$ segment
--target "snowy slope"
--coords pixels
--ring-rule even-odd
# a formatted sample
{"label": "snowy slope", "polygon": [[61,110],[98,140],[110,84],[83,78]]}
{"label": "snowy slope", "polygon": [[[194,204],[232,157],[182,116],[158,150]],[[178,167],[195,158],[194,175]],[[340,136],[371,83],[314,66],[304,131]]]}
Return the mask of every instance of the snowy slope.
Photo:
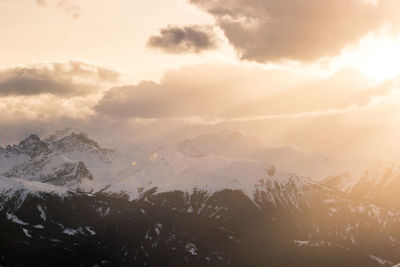
{"label": "snowy slope", "polygon": [[74,190],[93,191],[98,190],[109,184],[123,169],[134,169],[137,167],[132,164],[132,158],[129,156],[114,150],[101,148],[96,142],[92,140],[85,134],[76,130],[66,129],[67,130],[57,132],[42,140],[37,135],[32,135],[27,138],[17,145],[8,146],[4,149],[0,150],[0,175],[4,177],[34,181],[65,187]]}
{"label": "snowy slope", "polygon": [[137,170],[128,175],[126,178],[112,185],[108,190],[116,192],[127,192],[133,198],[139,197],[141,193],[151,189],[156,188],[158,192],[165,192],[177,190],[191,193],[195,189],[213,193],[225,189],[240,190],[253,199],[259,183],[263,180],[275,183],[283,184],[294,183],[300,188],[310,183],[307,179],[299,177],[294,174],[283,171],[277,170],[270,164],[250,159],[240,158],[230,158],[214,154],[210,154],[200,157],[189,157],[170,148],[160,147],[152,153],[144,164]]}
{"label": "snowy slope", "polygon": [[227,130],[220,131],[208,134],[202,135],[192,139],[187,139],[181,142],[176,145],[176,150],[177,150],[188,156],[195,157],[200,157],[212,153],[233,157],[239,157],[247,155],[252,151],[262,148],[267,149],[270,147],[265,146],[255,139],[244,137],[240,132]]}
{"label": "snowy slope", "polygon": [[[267,147],[236,132],[224,131],[185,141],[174,147],[160,147],[149,153],[125,141],[114,141],[105,149],[85,134],[76,130],[67,129],[41,139],[33,134],[19,144],[0,149],[0,224],[5,225],[9,243],[20,245],[21,240],[28,246],[45,246],[47,254],[50,247],[63,248],[75,247],[74,243],[86,245],[94,250],[102,248],[96,255],[104,256],[111,247],[120,252],[119,259],[136,259],[132,255],[142,254],[146,260],[150,260],[152,251],[158,248],[160,239],[165,241],[166,248],[171,249],[182,246],[182,251],[205,258],[214,257],[217,263],[220,259],[220,255],[209,254],[207,248],[213,253],[216,247],[226,248],[226,241],[242,247],[237,250],[228,250],[226,259],[232,259],[231,251],[241,251],[250,245],[253,252],[261,246],[260,255],[265,255],[265,248],[277,248],[277,254],[292,255],[295,263],[307,250],[311,263],[303,266],[324,266],[332,260],[344,260],[333,266],[346,266],[361,255],[397,245],[400,238],[399,228],[400,216],[397,193],[400,189],[400,166],[384,163],[372,165],[364,172],[351,172],[347,175],[331,175],[327,185],[280,168],[267,160],[290,161],[292,152],[300,159],[302,154],[288,149]],[[187,239],[185,235],[190,231],[201,229],[201,234]],[[393,256],[380,258],[398,263],[398,254]],[[126,240],[138,242],[130,247],[130,257],[126,254],[128,250]],[[208,240],[200,238],[214,229]],[[314,262],[316,254],[323,259],[319,264]],[[318,154],[310,163],[320,164]],[[230,263],[222,262],[213,266],[225,266]],[[160,254],[154,253],[152,259],[159,259]],[[294,266],[289,264],[279,264],[276,266]],[[192,222],[202,222],[200,227]],[[210,242],[215,242],[215,247],[210,247]]]}
{"label": "snowy slope", "polygon": [[[226,130],[185,140],[174,147],[161,147],[150,153],[126,141],[116,140],[109,144],[115,149],[105,149],[85,134],[77,130],[68,129],[54,133],[43,140],[35,135],[31,135],[19,144],[0,149],[0,177],[39,182],[49,185],[60,186],[70,190],[76,190],[92,193],[102,191],[110,193],[128,193],[132,199],[141,196],[145,191],[165,192],[177,190],[191,192],[196,189],[212,193],[226,189],[241,190],[252,200],[261,187],[267,194],[267,198],[273,202],[278,198],[277,187],[288,188],[289,183],[293,188],[285,198],[291,198],[290,202],[296,202],[296,196],[290,196],[291,191],[308,192],[314,183],[301,175],[305,173],[313,174],[320,179],[321,170],[331,173],[338,165],[332,164],[337,162],[320,155],[311,155],[299,152],[289,148],[272,148],[264,145],[253,139],[245,137],[238,132]],[[343,186],[346,176],[340,175],[340,181],[329,180],[329,185],[337,189],[346,191]],[[391,184],[390,179],[383,180],[382,184]],[[378,174],[372,173],[371,180]],[[358,184],[357,180],[352,179],[352,183]],[[266,185],[275,185],[265,188]]]}
{"label": "snowy slope", "polygon": [[326,177],[337,170],[349,166],[348,161],[343,161],[336,159],[329,158],[321,154],[314,154],[304,153],[288,147],[271,147],[263,144],[254,139],[244,136],[237,131],[224,130],[186,140],[177,144],[176,149],[186,155],[192,157],[200,157],[212,153],[229,157],[235,157],[248,158],[267,162],[281,169],[284,169],[302,176],[311,177],[318,180]]}
{"label": "snowy slope", "polygon": [[[177,190],[191,193],[195,189],[205,191],[211,194],[226,189],[241,190],[252,199],[262,183],[279,184],[283,187],[288,184],[295,184],[300,189],[309,186],[311,182],[290,172],[280,170],[267,162],[239,156],[250,152],[262,146],[259,142],[243,137],[240,133],[227,131],[200,137],[195,145],[202,148],[201,154],[192,154],[185,150],[189,144],[177,146],[183,153],[174,148],[161,147],[148,154],[127,142],[115,141],[114,147],[120,146],[120,150],[103,148],[85,134],[76,130],[67,129],[55,133],[42,140],[38,137],[33,135],[24,140],[20,144],[8,147],[0,153],[0,168],[2,177],[43,183],[63,187],[69,190],[77,190],[92,193],[105,190],[109,193],[128,193],[132,199],[139,197],[143,193],[152,189],[158,192],[167,192]],[[222,155],[211,152],[220,150]],[[275,192],[270,192],[272,200]]]}
{"label": "snowy slope", "polygon": [[359,199],[364,199],[388,207],[400,207],[400,197],[398,197],[398,193],[400,190],[400,165],[391,162],[375,161],[364,168],[362,172],[348,172],[332,175],[323,182],[332,187],[348,194],[352,197]]}
{"label": "snowy slope", "polygon": [[56,186],[40,182],[23,180],[23,179],[6,178],[0,176],[0,210],[2,210],[7,206],[17,208],[30,196],[34,196],[38,197],[42,194],[48,194],[60,196],[67,196],[68,192],[67,188],[60,186]]}

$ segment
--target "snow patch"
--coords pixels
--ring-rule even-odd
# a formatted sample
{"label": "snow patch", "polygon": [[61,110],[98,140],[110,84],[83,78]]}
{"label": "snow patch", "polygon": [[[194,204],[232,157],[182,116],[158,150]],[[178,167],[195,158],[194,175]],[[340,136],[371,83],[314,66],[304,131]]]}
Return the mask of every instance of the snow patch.
{"label": "snow patch", "polygon": [[86,226],[85,229],[92,235],[96,235],[96,232],[93,230],[88,226]]}
{"label": "snow patch", "polygon": [[23,231],[25,235],[29,238],[32,238],[32,234],[31,236],[29,232],[27,229],[23,228]]}
{"label": "snow patch", "polygon": [[388,265],[386,264],[393,265],[393,263],[389,261],[385,260],[373,255],[369,255],[370,258],[375,261],[379,264],[383,266]]}
{"label": "snow patch", "polygon": [[75,229],[69,228],[65,228],[63,231],[63,233],[67,235],[74,236],[81,232],[81,229]]}
{"label": "snow patch", "polygon": [[186,250],[193,255],[198,255],[198,250],[195,244],[191,243],[187,243],[185,246]]}
{"label": "snow patch", "polygon": [[8,220],[12,221],[14,223],[21,225],[28,225],[28,223],[24,222],[21,220],[16,216],[12,214],[8,213],[6,215]]}
{"label": "snow patch", "polygon": [[37,209],[39,210],[41,219],[44,221],[48,220],[47,219],[46,214],[43,208],[39,205],[37,205]]}

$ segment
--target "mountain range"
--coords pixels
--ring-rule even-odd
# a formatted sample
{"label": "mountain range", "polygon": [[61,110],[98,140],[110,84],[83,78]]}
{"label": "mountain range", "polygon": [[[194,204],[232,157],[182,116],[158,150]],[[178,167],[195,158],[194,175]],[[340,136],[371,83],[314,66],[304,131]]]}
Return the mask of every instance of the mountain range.
{"label": "mountain range", "polygon": [[396,193],[400,183],[400,167],[392,163],[376,162],[360,166],[322,155],[305,153],[288,147],[270,147],[235,131],[225,130],[183,140],[170,146],[141,148],[125,142],[114,142],[115,147],[105,148],[79,130],[66,129],[42,138],[33,134],[16,145],[9,145],[0,149],[0,265],[103,266],[392,266],[400,262],[400,221],[399,198]]}

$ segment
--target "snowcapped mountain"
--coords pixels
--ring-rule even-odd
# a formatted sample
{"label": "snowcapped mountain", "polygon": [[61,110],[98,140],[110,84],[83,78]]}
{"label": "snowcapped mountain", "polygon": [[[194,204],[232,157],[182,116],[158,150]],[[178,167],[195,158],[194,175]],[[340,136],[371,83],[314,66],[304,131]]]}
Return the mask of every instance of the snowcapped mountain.
{"label": "snowcapped mountain", "polygon": [[108,190],[113,191],[124,191],[134,198],[138,197],[140,193],[155,188],[158,193],[179,190],[185,192],[191,192],[195,189],[207,192],[210,194],[226,189],[243,191],[250,199],[253,199],[259,183],[264,180],[273,183],[284,184],[295,183],[299,188],[311,182],[305,178],[301,178],[292,173],[276,170],[275,167],[267,163],[245,158],[231,158],[214,154],[210,154],[199,157],[189,157],[170,148],[160,147],[154,151],[142,165],[122,180],[112,185]]}
{"label": "snowcapped mountain", "polygon": [[[19,143],[18,145],[8,146],[0,152],[0,174],[5,177],[40,182],[65,187],[72,190],[79,190],[89,192],[99,190],[110,183],[124,168],[129,169],[134,169],[133,158],[131,154],[125,154],[115,150],[101,148],[98,143],[89,138],[86,134],[76,130],[67,129],[55,133],[41,140],[38,136],[32,135]],[[140,162],[142,155],[136,152],[135,162]]]}
{"label": "snowcapped mountain", "polygon": [[[204,153],[200,155],[187,155],[172,148],[161,147],[148,154],[134,150],[120,152],[116,150],[102,148],[85,134],[75,130],[67,129],[51,135],[42,141],[38,136],[32,135],[17,145],[7,147],[0,155],[5,159],[0,162],[1,172],[4,177],[41,182],[49,184],[87,192],[94,192],[107,188],[105,192],[114,193],[128,193],[132,199],[137,198],[141,193],[154,188],[159,192],[178,190],[189,192],[195,188],[212,193],[218,191],[226,189],[241,190],[253,199],[256,189],[256,185],[263,179],[279,183],[287,183],[295,181],[300,185],[307,183],[305,178],[299,178],[293,173],[277,170],[271,164],[253,159],[239,156],[248,151],[252,151],[262,145],[256,141],[244,138],[241,134],[236,132],[224,131],[216,135],[205,136],[199,138]],[[221,154],[227,155],[209,154],[213,150],[221,150]],[[187,146],[177,145],[183,150]]]}
{"label": "snowcapped mountain", "polygon": [[[237,132],[223,131],[186,140],[173,147],[160,147],[156,149],[141,149],[125,141],[113,141],[110,145],[111,149],[102,148],[99,144],[80,131],[67,129],[42,138],[32,135],[16,145],[0,148],[0,225],[3,234],[0,238],[0,265],[43,265],[43,257],[51,265],[57,265],[192,266],[298,266],[347,266],[363,258],[362,266],[391,266],[400,261],[397,245],[400,239],[400,211],[395,204],[399,168],[394,165],[376,165],[362,176],[352,179],[345,175],[331,175],[329,179],[319,182],[292,171],[301,165],[316,171],[315,165],[335,162],[318,155],[309,155],[290,149],[268,147]],[[39,248],[35,253],[29,253],[22,257],[20,252],[32,247]],[[386,253],[380,253],[383,248],[392,248]]]}
{"label": "snowcapped mountain", "polygon": [[261,148],[268,149],[268,147],[262,144],[255,139],[245,137],[239,132],[225,129],[221,131],[203,135],[197,137],[192,139],[187,139],[177,144],[176,149],[182,153],[188,156],[195,157],[199,157],[204,156],[208,154],[213,153],[234,157],[238,157],[246,155],[253,151]]}
{"label": "snowcapped mountain", "polygon": [[114,141],[109,144],[117,149],[109,149],[103,148],[96,142],[78,130],[67,129],[50,135],[42,140],[37,135],[32,135],[22,141],[18,145],[8,146],[0,152],[0,174],[4,177],[42,182],[49,184],[66,187],[71,190],[78,190],[86,192],[96,192],[107,188],[106,192],[115,193],[126,193],[135,199],[142,192],[155,188],[160,192],[175,190],[190,191],[196,188],[211,192],[226,189],[239,189],[246,193],[252,199],[254,195],[255,188],[260,180],[265,179],[278,183],[285,183],[296,181],[300,187],[305,183],[310,183],[309,179],[297,177],[307,173],[314,173],[313,178],[322,178],[322,172],[332,172],[327,166],[336,162],[320,155],[310,155],[288,148],[272,148],[264,145],[254,139],[245,137],[238,132],[226,130],[185,140],[174,147],[161,147],[155,150],[141,149],[136,146],[125,141]]}
{"label": "snowcapped mountain", "polygon": [[37,135],[32,135],[22,141],[17,145],[7,146],[0,155],[0,168],[1,174],[5,177],[32,181],[36,181],[54,185],[63,186],[73,189],[77,189],[85,179],[92,180],[93,176],[81,160],[86,157],[96,158],[97,161],[107,163],[107,153],[111,152],[99,148],[96,143],[87,138],[84,134],[75,132],[61,138],[55,138],[43,141]]}
{"label": "snowcapped mountain", "polygon": [[310,177],[316,179],[320,179],[329,175],[339,168],[346,166],[346,163],[336,159],[329,158],[321,154],[312,154],[304,153],[288,147],[271,147],[263,144],[252,138],[246,137],[237,131],[225,130],[220,131],[186,140],[177,144],[176,149],[187,156],[194,157],[199,157],[211,154],[216,154],[231,157],[236,157],[247,158],[267,162],[274,165],[278,168],[297,173],[298,175]]}

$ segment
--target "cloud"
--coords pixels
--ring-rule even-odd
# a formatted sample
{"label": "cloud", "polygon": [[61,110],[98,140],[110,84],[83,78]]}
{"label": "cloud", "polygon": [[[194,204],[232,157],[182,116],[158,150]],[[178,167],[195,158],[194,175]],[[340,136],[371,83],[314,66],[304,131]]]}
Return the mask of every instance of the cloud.
{"label": "cloud", "polygon": [[64,10],[70,14],[73,19],[77,19],[80,17],[81,13],[81,8],[71,0],[35,0],[37,5],[40,7],[52,6],[60,8]]}
{"label": "cloud", "polygon": [[[180,121],[194,125],[215,125],[223,123],[239,122],[248,122],[272,120],[289,119],[314,118],[330,117],[340,115],[355,115],[360,116],[360,112],[364,113],[373,110],[375,113],[378,108],[386,107],[387,108],[389,104],[399,104],[400,97],[400,92],[397,90],[392,90],[388,95],[382,96],[374,96],[370,98],[366,104],[358,105],[360,104],[350,104],[346,106],[338,108],[330,108],[312,111],[307,111],[295,113],[286,113],[266,115],[243,116],[235,117],[212,117],[208,118],[196,117],[182,117],[170,118],[174,121]],[[390,99],[390,97],[397,97],[394,99]],[[379,115],[374,117],[380,117]]]}
{"label": "cloud", "polygon": [[[0,128],[7,127],[15,127],[27,125],[45,125],[53,129],[71,126],[84,129],[88,128],[95,129],[104,128],[105,137],[108,129],[122,129],[131,135],[134,128],[136,136],[140,131],[143,138],[148,138],[150,129],[159,124],[158,131],[170,131],[188,123],[181,120],[172,120],[177,117],[192,116],[213,117],[218,115],[238,104],[264,94],[267,84],[271,85],[271,90],[280,90],[297,83],[305,78],[284,71],[276,70],[268,70],[258,67],[248,67],[210,64],[193,66],[167,72],[160,83],[148,82],[142,82],[136,85],[120,86],[124,79],[120,73],[111,69],[76,61],[71,61],[64,63],[37,64],[0,70]],[[13,134],[9,134],[7,140],[13,140]]]}
{"label": "cloud", "polygon": [[297,84],[296,86],[271,94],[266,95],[262,97],[240,105],[225,113],[225,116],[232,117],[244,116],[249,117],[266,116],[274,116],[277,114],[298,114],[317,112],[321,110],[336,109],[344,108],[353,104],[363,104],[356,102],[362,97],[366,102],[371,92],[368,83],[368,79],[355,69],[349,68],[343,68],[329,77],[324,79],[318,79],[302,84]]}
{"label": "cloud", "polygon": [[[174,119],[191,122],[201,121],[209,119],[214,122],[232,118],[236,121],[242,118],[282,118],[286,116],[290,117],[294,114],[307,114],[327,110],[333,111],[353,105],[356,98],[368,99],[368,95],[364,95],[368,90],[367,78],[354,69],[342,69],[327,79],[315,79],[311,82],[302,83],[296,76],[287,71],[247,69],[243,67],[215,67],[208,65],[193,67],[187,67],[167,73],[160,83],[148,82],[142,82],[137,85],[120,86],[109,89],[94,110],[100,114],[115,118],[162,119]],[[293,84],[282,82],[292,80]]]}
{"label": "cloud", "polygon": [[131,86],[115,87],[105,93],[104,97],[96,108],[97,112],[108,115],[115,118],[144,118],[148,119],[155,118],[167,118],[184,115],[205,115],[219,113],[227,106],[221,100],[223,93],[213,92],[200,86],[169,83],[163,83],[159,84],[152,82],[142,82],[135,86]]}
{"label": "cloud", "polygon": [[39,64],[0,70],[0,113],[11,120],[34,119],[48,121],[65,117],[79,119],[99,117],[117,121],[134,121],[138,123],[153,123],[162,120],[193,124],[217,124],[227,122],[242,122],[254,120],[295,118],[325,116],[347,112],[356,107],[364,106],[372,96],[384,96],[397,86],[396,82],[390,82],[379,87],[369,88],[365,77],[353,69],[343,69],[327,79],[314,79],[309,83],[305,77],[301,77],[286,70],[275,70],[253,67],[208,64],[193,66],[167,72],[160,82],[143,81],[135,85],[120,85],[120,74],[113,70],[81,62],[72,61],[65,63]]}
{"label": "cloud", "polygon": [[216,23],[222,30],[229,41],[237,51],[241,59],[259,62],[276,62],[284,60],[291,60],[305,62],[314,61],[326,57],[334,56],[340,53],[342,49],[358,41],[369,33],[378,31],[385,27],[391,30],[399,30],[399,20],[396,12],[400,7],[399,1],[395,0],[338,0],[332,1],[310,0],[231,0],[227,1],[219,0],[190,0],[191,3],[215,17]]}
{"label": "cloud", "polygon": [[160,35],[155,35],[150,37],[148,41],[147,46],[152,48],[156,48],[168,53],[198,53],[207,50],[211,50],[217,48],[217,39],[213,31],[212,27],[194,25],[181,28],[179,27],[171,27],[165,28],[160,30]]}
{"label": "cloud", "polygon": [[72,61],[65,63],[37,64],[37,65],[9,68],[0,70],[0,96],[30,96],[44,94],[48,94],[63,97],[81,96],[93,93],[99,90],[99,84],[103,83],[116,82],[119,78],[119,73],[113,70],[77,61]]}
{"label": "cloud", "polygon": [[[160,83],[142,82],[136,85],[115,86],[94,96],[73,93],[70,98],[63,94],[17,94],[0,96],[0,128],[8,130],[0,132],[0,145],[16,142],[30,133],[42,134],[67,127],[77,128],[87,132],[96,140],[113,139],[120,136],[136,142],[151,142],[172,144],[171,140],[179,141],[188,134],[195,136],[202,132],[209,132],[224,128],[237,129],[248,135],[253,135],[270,144],[289,145],[305,151],[336,153],[342,155],[357,155],[349,153],[358,143],[367,142],[364,147],[369,154],[375,154],[377,150],[373,145],[380,146],[383,155],[388,154],[383,149],[390,148],[395,150],[394,139],[398,143],[400,104],[399,79],[387,83],[373,88],[364,87],[364,78],[348,68],[328,78],[307,83],[303,86],[292,86],[304,82],[286,71],[268,70],[260,67],[202,65],[183,68],[168,72]],[[28,69],[39,69],[43,76],[57,81],[65,79],[75,84],[85,83],[95,88],[99,83],[110,84],[117,83],[118,75],[101,70],[102,68],[84,63],[56,63],[33,67]],[[260,99],[260,105],[248,101]],[[232,108],[238,106],[237,114],[231,112]],[[253,110],[244,109],[249,106],[259,107]],[[242,106],[243,102],[252,104]],[[374,134],[373,139],[368,139]]]}
{"label": "cloud", "polygon": [[305,77],[300,78],[290,72],[277,70],[270,70],[222,65],[214,65],[207,64],[197,66],[187,67],[174,71],[167,72],[160,83],[148,82],[142,82],[137,85],[119,86],[109,89],[95,109],[100,114],[118,119],[125,118],[141,118],[147,119],[168,118],[186,116],[218,116],[235,106],[275,90],[279,90],[297,83]]}

